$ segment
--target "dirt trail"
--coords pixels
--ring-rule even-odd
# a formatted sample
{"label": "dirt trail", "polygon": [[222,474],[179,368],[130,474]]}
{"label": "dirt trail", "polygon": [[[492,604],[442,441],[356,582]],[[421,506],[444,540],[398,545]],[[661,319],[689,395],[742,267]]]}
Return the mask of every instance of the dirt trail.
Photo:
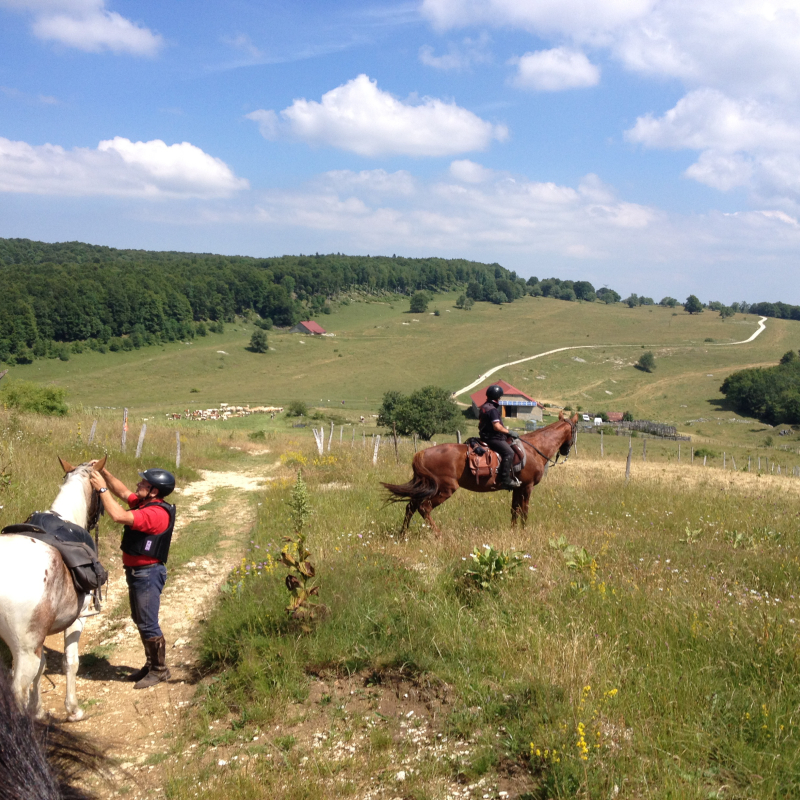
{"label": "dirt trail", "polygon": [[[224,505],[213,511],[221,529],[219,543],[211,553],[170,570],[162,599],[160,621],[167,643],[167,662],[173,676],[168,682],[146,690],[135,690],[124,677],[143,663],[143,650],[137,629],[127,614],[127,586],[119,557],[105,564],[111,573],[103,613],[88,619],[81,641],[81,665],[78,675],[78,699],[86,710],[86,719],[69,727],[110,746],[110,755],[121,765],[118,788],[128,784],[127,797],[137,798],[152,794],[154,786],[148,786],[146,776],[169,745],[169,735],[178,725],[182,709],[190,703],[197,684],[197,648],[199,628],[227,575],[241,558],[245,538],[255,520],[255,507],[244,494],[264,489],[270,466],[239,472],[201,472],[201,479],[189,485],[177,498],[178,511],[174,542],[192,522],[205,518],[210,512],[203,509],[218,489],[229,489]],[[65,719],[64,704],[65,682],[61,667],[64,637],[60,634],[47,639],[48,661],[42,684],[44,708],[57,720]],[[100,792],[108,797],[117,795],[109,786]],[[125,611],[121,616],[111,613],[121,603]],[[91,650],[108,653],[107,657],[96,657]]]}

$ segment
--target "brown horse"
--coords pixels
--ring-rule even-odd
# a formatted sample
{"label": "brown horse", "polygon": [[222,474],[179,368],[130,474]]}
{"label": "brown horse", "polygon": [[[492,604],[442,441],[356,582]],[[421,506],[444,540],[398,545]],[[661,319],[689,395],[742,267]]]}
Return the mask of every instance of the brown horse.
{"label": "brown horse", "polygon": [[[436,533],[440,531],[431,518],[431,512],[453,495],[459,487],[476,492],[498,491],[494,482],[478,483],[467,465],[467,444],[453,444],[434,446],[418,452],[414,457],[412,466],[414,475],[412,480],[403,485],[382,484],[393,495],[388,502],[408,501],[401,532],[406,532],[415,511],[419,513]],[[519,440],[526,452],[526,464],[517,476],[522,485],[512,491],[512,525],[519,519],[525,525],[532,490],[541,480],[554,457],[566,457],[575,441],[578,415],[566,419],[561,411],[557,421],[537,431],[520,436]]]}

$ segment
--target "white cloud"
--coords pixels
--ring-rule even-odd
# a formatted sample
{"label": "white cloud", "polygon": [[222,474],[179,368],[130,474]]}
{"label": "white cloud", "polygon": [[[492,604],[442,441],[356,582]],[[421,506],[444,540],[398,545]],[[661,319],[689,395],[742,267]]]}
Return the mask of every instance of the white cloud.
{"label": "white cloud", "polygon": [[559,46],[559,48],[528,53],[511,62],[517,64],[517,73],[511,82],[519,88],[541,91],[559,91],[567,89],[591,87],[597,85],[600,79],[600,69],[591,63],[584,53]]}
{"label": "white cloud", "polygon": [[0,0],[1,5],[33,14],[32,31],[38,38],[89,52],[99,52],[107,50],[114,52],[145,56],[155,55],[163,44],[162,38],[145,27],[133,22],[116,12],[106,9],[104,0]]}
{"label": "white cloud", "polygon": [[474,184],[483,183],[491,180],[495,173],[493,170],[488,169],[477,163],[467,159],[453,161],[450,165],[449,171],[451,176],[456,180],[460,182]]}
{"label": "white cloud", "polygon": [[434,49],[429,45],[425,45],[420,48],[419,53],[420,61],[427,66],[447,71],[452,70],[466,70],[474,64],[483,64],[491,61],[491,56],[487,49],[491,38],[484,32],[477,40],[465,38],[461,44],[448,43],[448,53],[440,56],[434,55]]}
{"label": "white cloud", "polygon": [[236,177],[225,163],[187,142],[169,145],[160,140],[134,142],[122,137],[101,141],[96,149],[78,148],[68,151],[59,146],[48,144],[37,146],[0,137],[0,191],[31,194],[84,196],[104,195],[153,198],[226,197],[249,186],[248,181]]}
{"label": "white cloud", "polygon": [[656,4],[655,0],[423,0],[420,12],[441,30],[477,24],[517,27],[537,33],[552,33],[569,34],[583,32],[595,34],[599,31],[608,31],[637,19]]}
{"label": "white cloud", "polygon": [[337,170],[324,173],[323,180],[339,191],[360,191],[376,195],[388,195],[411,196],[416,191],[415,179],[406,170],[400,170],[390,173],[382,169],[355,171],[347,170]]}
{"label": "white cloud", "polygon": [[648,147],[699,150],[700,155],[696,163],[687,169],[686,176],[712,187],[724,191],[739,187],[748,188],[757,198],[789,198],[794,202],[800,201],[800,160],[797,155],[800,144],[800,121],[786,119],[787,108],[748,100],[735,100],[715,90],[705,89],[691,92],[660,118],[648,115],[639,118],[633,128],[625,133],[628,140]]}
{"label": "white cloud", "polygon": [[504,125],[494,125],[463,108],[436,98],[424,98],[420,103],[402,102],[387,92],[378,89],[377,82],[362,74],[347,83],[324,94],[319,102],[299,98],[288,108],[280,112],[281,122],[273,111],[259,110],[246,116],[257,122],[263,136],[272,139],[281,132],[314,145],[327,145],[370,157],[399,154],[414,156],[444,156],[484,149],[495,139],[504,141],[509,133]]}

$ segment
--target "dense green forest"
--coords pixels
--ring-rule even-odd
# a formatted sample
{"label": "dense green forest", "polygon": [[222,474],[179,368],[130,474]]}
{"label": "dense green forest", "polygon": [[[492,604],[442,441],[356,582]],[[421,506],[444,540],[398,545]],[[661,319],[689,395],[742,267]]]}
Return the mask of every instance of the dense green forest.
{"label": "dense green forest", "polygon": [[782,423],[793,424],[800,423],[800,358],[796,352],[788,351],[781,359],[780,363],[774,367],[746,369],[735,372],[725,379],[720,390],[740,413],[758,418],[773,425]]}
{"label": "dense green forest", "polygon": [[[23,239],[0,239],[0,363],[30,363],[35,357],[68,357],[86,347],[100,351],[136,348],[165,341],[185,340],[218,329],[237,315],[254,314],[264,327],[289,326],[302,319],[331,312],[331,303],[355,294],[409,294],[464,289],[458,307],[467,308],[474,302],[509,303],[525,295],[550,297],[567,301],[620,303],[620,293],[606,287],[597,290],[587,281],[523,278],[495,263],[487,264],[459,259],[349,256],[337,253],[264,258],[118,249],[75,242],[51,244]],[[715,301],[705,306],[724,315],[748,311],[766,316],[800,320],[800,307],[780,303],[735,303],[728,308]],[[629,307],[655,304],[651,298],[632,295],[624,301]],[[678,301],[667,296],[659,304],[674,307]]]}
{"label": "dense green forest", "polygon": [[434,292],[475,284],[488,299],[504,289],[503,303],[527,292],[527,283],[498,264],[485,264],[458,259],[349,256],[338,254],[257,258],[203,254],[123,250],[80,243],[49,244],[20,239],[0,239],[0,361],[26,363],[38,356],[68,357],[68,351],[80,349],[79,342],[98,350],[139,347],[165,340],[187,339],[207,332],[207,323],[218,326],[240,314],[256,313],[267,325],[287,326],[315,314],[330,312],[330,300],[354,292],[407,294],[419,290]]}

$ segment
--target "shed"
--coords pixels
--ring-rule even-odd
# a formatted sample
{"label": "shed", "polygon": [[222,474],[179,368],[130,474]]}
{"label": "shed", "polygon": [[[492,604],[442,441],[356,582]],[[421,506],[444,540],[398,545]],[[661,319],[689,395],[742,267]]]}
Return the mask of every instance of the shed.
{"label": "shed", "polygon": [[624,416],[623,412],[607,412],[606,416],[607,416],[609,423],[618,423],[623,421],[623,416]]}
{"label": "shed", "polygon": [[[543,413],[541,404],[520,390],[503,380],[499,380],[495,383],[503,388],[504,394],[500,399],[499,404],[504,417],[528,420],[542,421]],[[486,392],[487,386],[471,395],[473,414],[478,417],[480,408],[486,401]]]}
{"label": "shed", "polygon": [[313,335],[322,335],[327,332],[317,323],[313,321],[301,321],[291,328],[289,332]]}

